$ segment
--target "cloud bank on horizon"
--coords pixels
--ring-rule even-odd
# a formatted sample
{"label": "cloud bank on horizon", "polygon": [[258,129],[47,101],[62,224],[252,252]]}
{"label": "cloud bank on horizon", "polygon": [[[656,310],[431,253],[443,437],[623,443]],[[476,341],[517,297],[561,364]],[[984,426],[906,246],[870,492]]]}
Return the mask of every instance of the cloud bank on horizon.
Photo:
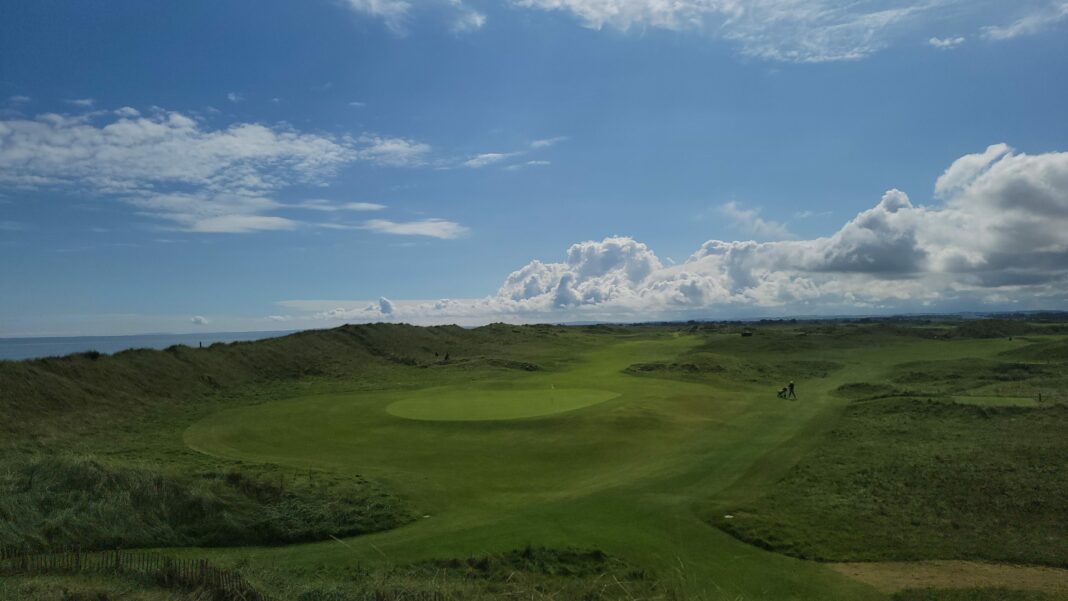
{"label": "cloud bank on horizon", "polygon": [[378,302],[346,304],[333,301],[288,301],[281,304],[299,313],[286,319],[312,319],[330,321],[404,321],[416,323],[483,323],[491,321],[559,321],[567,319],[627,320],[694,317],[751,313],[786,314],[881,312],[897,309],[937,309],[959,305],[1062,306],[1068,297],[1068,151],[1029,155],[997,143],[980,153],[965,155],[951,164],[933,186],[937,206],[917,206],[902,190],[888,190],[874,207],[862,212],[828,237],[761,242],[709,240],[681,264],[665,264],[650,247],[627,236],[617,236],[572,244],[562,262],[533,261],[511,273],[494,295],[479,299],[395,302],[382,297]]}

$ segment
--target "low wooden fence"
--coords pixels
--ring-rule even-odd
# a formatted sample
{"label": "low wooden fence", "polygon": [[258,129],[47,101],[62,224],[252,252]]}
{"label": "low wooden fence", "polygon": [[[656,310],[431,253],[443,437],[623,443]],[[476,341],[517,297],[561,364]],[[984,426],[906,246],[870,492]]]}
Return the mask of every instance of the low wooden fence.
{"label": "low wooden fence", "polygon": [[171,557],[157,553],[116,550],[98,551],[67,550],[46,552],[0,547],[0,576],[70,573],[89,573],[149,577],[165,588],[179,588],[206,592],[217,601],[279,601],[259,591],[236,571],[217,568],[202,559]]}

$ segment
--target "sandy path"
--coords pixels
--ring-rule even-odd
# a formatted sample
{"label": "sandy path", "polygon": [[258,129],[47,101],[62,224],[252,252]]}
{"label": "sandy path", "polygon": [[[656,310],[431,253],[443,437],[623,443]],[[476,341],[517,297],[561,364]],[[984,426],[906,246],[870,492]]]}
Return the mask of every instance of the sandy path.
{"label": "sandy path", "polygon": [[832,568],[845,575],[870,585],[883,592],[890,593],[911,588],[945,588],[1000,587],[1012,589],[1035,590],[1058,595],[1068,595],[1068,569],[1034,566],[946,560],[942,561],[846,563],[830,564]]}

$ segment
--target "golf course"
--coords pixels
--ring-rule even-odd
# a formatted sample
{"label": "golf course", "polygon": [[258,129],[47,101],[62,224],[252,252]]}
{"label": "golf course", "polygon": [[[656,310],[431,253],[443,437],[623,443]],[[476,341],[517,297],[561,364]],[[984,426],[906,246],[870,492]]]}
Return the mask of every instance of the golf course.
{"label": "golf course", "polygon": [[[494,325],[469,330],[391,325],[352,326],[248,343],[0,363],[2,458],[0,543],[18,548],[141,548],[233,569],[278,599],[499,599],[920,600],[1068,600],[1068,329],[1063,322],[1010,321],[806,322],[571,327]],[[111,591],[111,598],[176,599],[195,594],[101,576],[19,574],[0,582],[0,599],[61,598],[59,590]],[[789,381],[795,385],[796,400],[775,396]],[[118,511],[98,499],[121,499]]]}

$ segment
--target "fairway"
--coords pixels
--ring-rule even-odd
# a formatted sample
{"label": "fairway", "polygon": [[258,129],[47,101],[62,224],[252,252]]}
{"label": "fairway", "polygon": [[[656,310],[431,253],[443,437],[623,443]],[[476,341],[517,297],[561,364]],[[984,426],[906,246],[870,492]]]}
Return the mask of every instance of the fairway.
{"label": "fairway", "polygon": [[618,397],[619,393],[588,389],[558,389],[551,387],[547,389],[531,390],[508,390],[494,391],[463,389],[459,390],[432,390],[390,404],[386,409],[391,415],[409,419],[435,421],[466,421],[507,420],[546,416],[570,411],[603,402]]}

